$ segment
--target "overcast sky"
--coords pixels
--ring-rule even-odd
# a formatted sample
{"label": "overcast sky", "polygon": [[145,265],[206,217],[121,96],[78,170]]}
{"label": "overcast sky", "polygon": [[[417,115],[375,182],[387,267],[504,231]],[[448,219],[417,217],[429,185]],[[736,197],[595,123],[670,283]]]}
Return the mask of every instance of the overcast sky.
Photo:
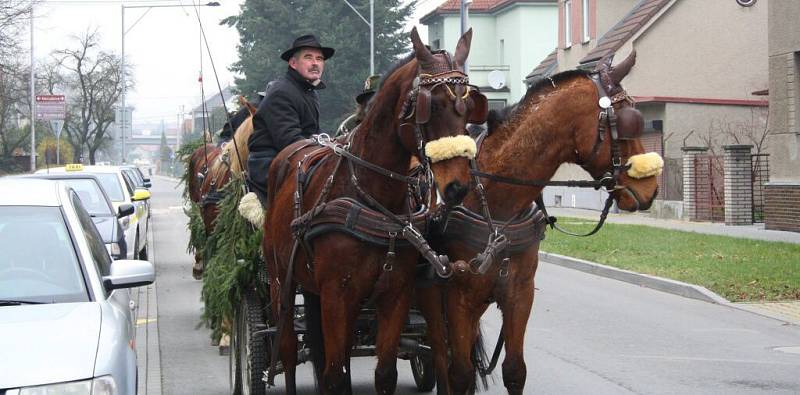
{"label": "overcast sky", "polygon": [[[135,108],[133,117],[134,127],[143,123],[160,123],[163,118],[169,128],[175,126],[182,105],[187,113],[201,102],[199,76],[201,58],[199,29],[192,0],[157,1],[145,0],[141,1],[125,1],[125,24],[128,31],[125,35],[125,62],[133,65],[136,88],[127,94],[127,104]],[[34,36],[35,56],[38,62],[47,60],[52,51],[67,47],[75,47],[77,43],[71,36],[83,34],[87,29],[98,29],[103,48],[119,54],[121,50],[121,2],[110,0],[45,0],[37,6]],[[228,16],[238,14],[240,5],[245,0],[219,0],[220,7],[199,7],[203,25],[221,85],[233,84],[234,77],[228,68],[237,58],[238,33],[235,29],[219,25],[219,21]],[[218,91],[210,61],[204,46],[203,50],[204,90],[207,98]],[[445,0],[421,0],[416,19]],[[150,8],[127,8],[133,6],[146,6],[156,4],[182,4],[186,7]],[[144,18],[131,27],[142,14]],[[209,0],[200,0],[204,5]],[[427,29],[422,29],[424,37]]]}

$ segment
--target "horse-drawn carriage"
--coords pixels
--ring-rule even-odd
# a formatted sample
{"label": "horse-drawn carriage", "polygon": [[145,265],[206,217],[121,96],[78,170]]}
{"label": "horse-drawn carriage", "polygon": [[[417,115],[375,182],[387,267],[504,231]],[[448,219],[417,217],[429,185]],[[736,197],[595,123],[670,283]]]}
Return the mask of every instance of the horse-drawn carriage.
{"label": "horse-drawn carriage", "polygon": [[[486,99],[471,85],[461,70],[468,54],[471,32],[461,38],[454,55],[427,50],[413,31],[414,53],[387,73],[361,125],[347,136],[335,140],[323,135],[286,147],[272,163],[267,184],[270,192],[268,212],[253,220],[262,233],[257,254],[242,258],[230,244],[241,242],[243,233],[220,231],[233,211],[248,211],[235,193],[241,193],[241,158],[247,156],[248,120],[238,129],[233,142],[217,155],[225,171],[217,175],[206,154],[189,167],[188,187],[198,169],[209,169],[197,196],[206,230],[227,253],[221,263],[210,262],[204,275],[204,296],[219,295],[228,300],[213,324],[232,333],[231,372],[233,392],[262,393],[278,373],[285,375],[285,393],[295,393],[295,367],[311,360],[322,393],[347,393],[350,389],[349,357],[364,355],[376,356],[375,391],[392,394],[397,382],[396,359],[409,359],[419,390],[430,390],[438,384],[440,393],[467,393],[474,389],[476,373],[486,374],[492,369],[476,368],[480,316],[492,302],[503,310],[503,327],[491,368],[504,344],[503,381],[510,394],[522,393],[527,369],[522,354],[524,331],[532,307],[538,247],[547,217],[530,207],[561,162],[580,163],[595,180],[573,184],[608,189],[610,202],[626,210],[646,209],[655,197],[659,160],[644,155],[639,138],[642,120],[619,83],[633,64],[633,56],[615,67],[604,61],[595,73],[566,72],[531,87],[520,103],[487,119],[489,132],[476,156],[475,142],[465,135],[466,124],[486,122]],[[440,280],[422,288],[414,285],[419,261]],[[224,189],[237,199],[226,208],[224,198],[217,208],[200,200]],[[421,161],[420,171],[408,174],[412,156]],[[223,266],[231,270],[225,275],[210,274]],[[223,220],[210,227],[217,213]],[[418,310],[411,310],[413,293]]]}

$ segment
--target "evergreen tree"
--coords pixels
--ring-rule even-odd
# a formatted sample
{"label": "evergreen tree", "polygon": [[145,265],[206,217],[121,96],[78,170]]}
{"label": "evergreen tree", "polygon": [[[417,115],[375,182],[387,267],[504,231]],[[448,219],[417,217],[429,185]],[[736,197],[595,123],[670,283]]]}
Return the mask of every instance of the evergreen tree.
{"label": "evergreen tree", "polygon": [[[355,105],[354,98],[362,89],[364,81],[369,74],[370,44],[369,28],[343,0],[245,0],[238,15],[227,18],[221,22],[236,28],[240,34],[238,49],[240,59],[231,69],[245,77],[235,82],[240,92],[254,99],[256,92],[265,90],[266,83],[283,75],[287,71],[288,64],[280,58],[280,54],[289,47],[295,38],[304,34],[315,34],[323,46],[335,48],[336,52],[333,58],[326,62],[322,79],[328,88],[320,91],[320,125],[325,130],[334,130],[345,116],[354,110]],[[401,0],[382,0],[374,2],[375,40],[375,71],[380,72],[410,49],[410,41],[407,33],[401,30],[412,13],[415,2],[403,5]],[[369,19],[369,0],[350,0],[350,2],[365,18]]]}

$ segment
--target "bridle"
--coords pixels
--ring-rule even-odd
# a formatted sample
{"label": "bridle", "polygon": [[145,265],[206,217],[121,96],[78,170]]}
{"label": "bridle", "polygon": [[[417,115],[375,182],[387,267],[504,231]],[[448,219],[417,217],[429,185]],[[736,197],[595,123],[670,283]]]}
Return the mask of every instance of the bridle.
{"label": "bridle", "polygon": [[[348,139],[345,143],[335,140],[324,134],[315,137],[316,144],[330,148],[341,159],[347,159],[351,182],[359,196],[368,206],[384,215],[392,221],[402,226],[402,236],[412,244],[433,267],[439,277],[447,278],[453,275],[452,265],[447,256],[438,254],[430,247],[422,234],[412,225],[410,209],[407,219],[402,218],[388,209],[366,191],[362,187],[356,172],[356,166],[362,167],[391,179],[408,184],[408,200],[413,201],[415,193],[418,201],[425,201],[420,192],[424,189],[431,191],[433,179],[430,160],[426,155],[422,154],[427,143],[424,132],[430,119],[431,109],[431,91],[437,87],[444,86],[454,101],[456,111],[462,116],[466,110],[465,99],[474,91],[470,89],[468,77],[457,66],[446,51],[435,52],[434,56],[443,57],[445,62],[436,62],[428,67],[419,66],[412,88],[407,95],[398,119],[409,121],[414,118],[413,124],[409,122],[401,123],[398,133],[404,146],[412,153],[416,150],[423,169],[415,176],[400,174],[372,163],[352,153],[351,140],[356,131],[351,132]],[[334,171],[325,184],[316,206],[324,202],[333,182]],[[414,137],[413,150],[408,143],[408,137]],[[431,198],[428,196],[426,207],[429,207]]]}
{"label": "bridle", "polygon": [[[638,139],[641,127],[638,132],[619,128],[619,112],[624,113],[625,109],[632,108],[635,103],[625,90],[614,83],[605,69],[587,76],[597,88],[599,113],[598,118],[597,136],[588,159],[582,159],[578,150],[575,151],[575,163],[591,174],[588,166],[595,161],[606,138],[606,131],[610,132],[611,169],[598,177],[593,175],[593,180],[573,180],[561,181],[539,180],[526,180],[481,172],[477,169],[476,162],[473,161],[470,173],[474,176],[484,215],[488,217],[488,207],[480,179],[484,178],[503,183],[522,186],[559,186],[592,188],[597,189],[604,188],[609,194],[604,204],[599,221],[592,230],[584,234],[573,233],[556,225],[557,219],[548,214],[541,194],[534,200],[545,216],[545,220],[550,227],[569,235],[583,237],[592,235],[601,229],[606,219],[614,200],[611,192],[619,190],[628,193],[637,204],[637,210],[640,205],[640,197],[628,187],[617,184],[621,174],[630,167],[622,162],[620,140]],[[629,105],[618,109],[614,107],[622,102]],[[608,92],[615,92],[610,98]]]}

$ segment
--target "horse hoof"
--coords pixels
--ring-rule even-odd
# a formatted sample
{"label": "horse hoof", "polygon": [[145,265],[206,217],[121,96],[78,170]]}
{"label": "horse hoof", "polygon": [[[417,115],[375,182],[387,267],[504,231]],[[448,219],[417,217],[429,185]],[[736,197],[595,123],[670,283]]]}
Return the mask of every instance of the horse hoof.
{"label": "horse hoof", "polygon": [[194,269],[193,267],[192,272],[192,277],[196,280],[202,280],[202,270]]}

